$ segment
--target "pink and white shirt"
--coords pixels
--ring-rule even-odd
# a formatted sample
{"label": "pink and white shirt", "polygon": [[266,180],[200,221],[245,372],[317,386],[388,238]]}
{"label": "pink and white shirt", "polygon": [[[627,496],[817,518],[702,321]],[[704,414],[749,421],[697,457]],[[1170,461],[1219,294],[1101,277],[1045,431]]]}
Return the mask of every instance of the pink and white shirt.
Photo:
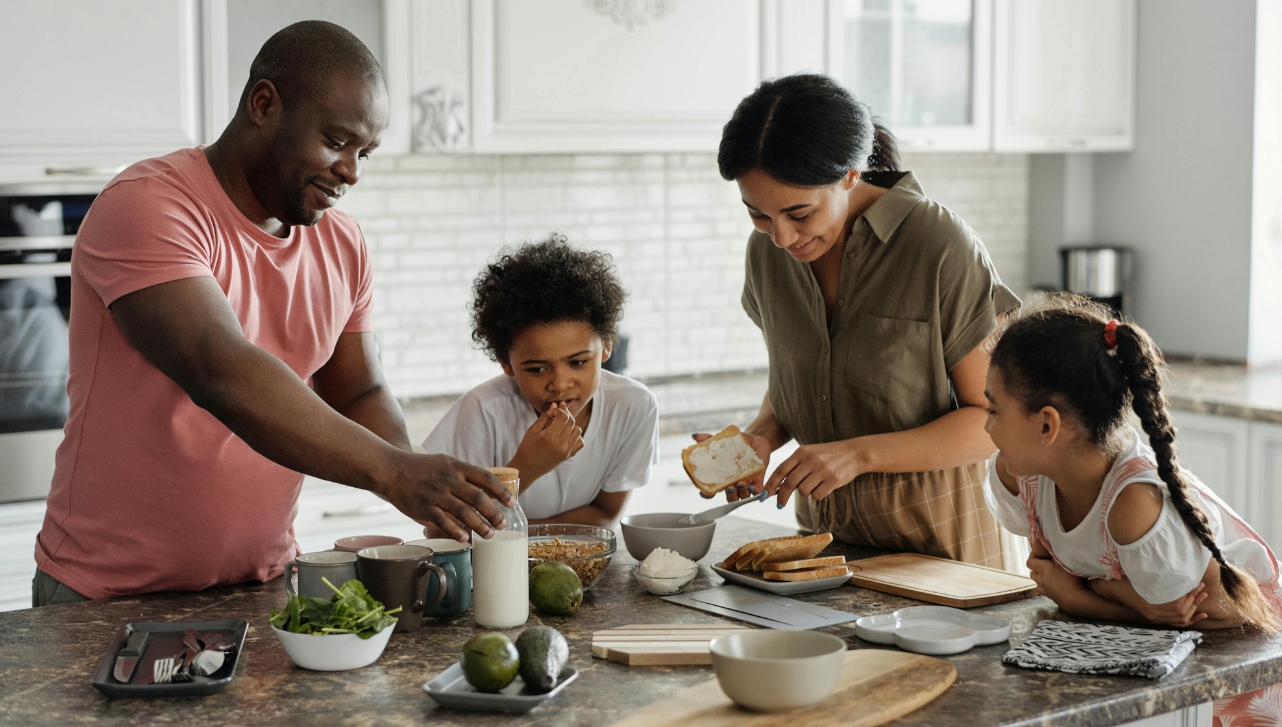
{"label": "pink and white shirt", "polygon": [[[1184,524],[1156,470],[1155,454],[1132,430],[1133,446],[1115,460],[1088,515],[1074,528],[1064,531],[1057,507],[1054,482],[1045,476],[1018,477],[1020,495],[1011,494],[999,479],[995,466],[997,454],[990,458],[984,498],[998,522],[1010,532],[1041,542],[1060,566],[1081,578],[1128,579],[1138,594],[1152,604],[1171,602],[1189,592],[1202,579],[1212,555]],[[1216,542],[1227,561],[1255,577],[1263,585],[1277,582],[1277,565],[1273,553],[1259,536],[1236,514],[1187,469],[1180,472],[1194,487],[1190,498],[1199,503],[1207,514]],[[1121,490],[1133,482],[1147,482],[1161,489],[1164,504],[1156,524],[1138,540],[1126,545],[1115,543],[1107,528],[1108,513]]]}

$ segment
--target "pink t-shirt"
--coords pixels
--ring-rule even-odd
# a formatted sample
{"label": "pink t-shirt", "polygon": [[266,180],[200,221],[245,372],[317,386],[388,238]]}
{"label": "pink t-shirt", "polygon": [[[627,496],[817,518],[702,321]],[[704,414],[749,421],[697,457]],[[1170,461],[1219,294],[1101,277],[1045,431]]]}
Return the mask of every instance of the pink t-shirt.
{"label": "pink t-shirt", "polygon": [[95,201],[78,234],[72,258],[69,411],[42,530],[35,545],[37,566],[74,590],[92,598],[166,590],[199,590],[210,586],[275,578],[298,552],[292,528],[302,476],[259,455],[142,356],[126,339],[108,307],[118,298],[146,287],[184,278],[212,276],[224,291],[248,341],[281,359],[304,382],[329,360],[341,333],[371,331],[371,268],[361,231],[349,216],[331,209],[315,227],[293,227],[286,239],[269,236],[247,220],[223,191],[201,149],[188,149],[135,164],[115,178]]}

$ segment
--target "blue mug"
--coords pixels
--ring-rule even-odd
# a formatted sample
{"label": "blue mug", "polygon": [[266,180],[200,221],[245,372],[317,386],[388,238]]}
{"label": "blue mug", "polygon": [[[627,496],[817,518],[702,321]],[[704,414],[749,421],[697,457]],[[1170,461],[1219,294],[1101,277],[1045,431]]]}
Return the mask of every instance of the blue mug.
{"label": "blue mug", "polygon": [[[465,612],[471,605],[472,580],[471,545],[446,538],[431,538],[409,541],[405,544],[431,548],[434,552],[432,562],[440,566],[445,573],[447,582],[446,596],[438,603],[424,610],[423,616],[453,616]],[[435,592],[439,587],[435,580],[429,580],[427,599],[429,603],[435,598]]]}

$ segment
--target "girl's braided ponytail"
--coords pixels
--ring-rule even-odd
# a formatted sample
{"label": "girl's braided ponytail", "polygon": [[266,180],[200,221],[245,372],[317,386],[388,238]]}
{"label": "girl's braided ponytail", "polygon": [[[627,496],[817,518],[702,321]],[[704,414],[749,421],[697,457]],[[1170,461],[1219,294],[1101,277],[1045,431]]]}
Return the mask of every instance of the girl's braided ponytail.
{"label": "girl's braided ponytail", "polygon": [[1179,470],[1175,440],[1176,430],[1170,418],[1166,397],[1163,391],[1162,355],[1152,339],[1141,329],[1129,323],[1123,323],[1115,327],[1116,358],[1131,395],[1133,407],[1156,455],[1158,475],[1167,486],[1173,504],[1186,526],[1210,552],[1220,567],[1220,579],[1225,593],[1245,621],[1269,632],[1278,631],[1277,618],[1265,601],[1254,578],[1228,563],[1216,543],[1207,516],[1198,503],[1190,498],[1191,487]]}

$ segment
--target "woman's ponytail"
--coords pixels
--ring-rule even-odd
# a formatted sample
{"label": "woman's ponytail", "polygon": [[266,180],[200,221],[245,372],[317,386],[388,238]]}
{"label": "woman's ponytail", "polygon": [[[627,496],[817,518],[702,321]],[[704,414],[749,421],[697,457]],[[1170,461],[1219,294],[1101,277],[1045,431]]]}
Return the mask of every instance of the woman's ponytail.
{"label": "woman's ponytail", "polygon": [[873,121],[873,132],[872,151],[867,162],[867,171],[874,172],[893,172],[902,171],[897,139],[890,130],[879,122]]}
{"label": "woman's ponytail", "polygon": [[1123,322],[1113,329],[1116,342],[1116,356],[1132,400],[1132,406],[1155,452],[1158,475],[1167,486],[1171,500],[1182,520],[1192,533],[1208,549],[1219,566],[1221,582],[1225,593],[1244,621],[1270,633],[1279,631],[1278,619],[1266,602],[1255,579],[1227,562],[1215,541],[1207,515],[1191,495],[1192,487],[1179,471],[1176,444],[1176,430],[1170,418],[1168,403],[1163,391],[1162,356],[1155,343],[1141,328]]}

